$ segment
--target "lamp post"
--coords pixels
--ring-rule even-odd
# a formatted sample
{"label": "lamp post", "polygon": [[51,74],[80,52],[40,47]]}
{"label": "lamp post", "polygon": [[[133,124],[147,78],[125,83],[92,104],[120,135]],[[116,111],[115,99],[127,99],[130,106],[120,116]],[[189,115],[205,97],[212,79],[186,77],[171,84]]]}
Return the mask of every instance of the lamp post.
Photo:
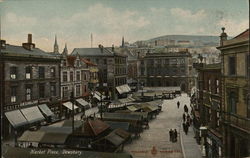
{"label": "lamp post", "polygon": [[74,88],[72,87],[71,97],[72,107],[72,134],[74,131],[74,106],[75,102],[74,95]]}
{"label": "lamp post", "polygon": [[207,131],[207,127],[203,126],[201,126],[200,129],[200,136],[202,139],[202,144],[201,142],[202,146],[202,152],[203,156],[207,156],[207,147],[206,149],[207,143],[206,145],[207,141],[206,143]]}

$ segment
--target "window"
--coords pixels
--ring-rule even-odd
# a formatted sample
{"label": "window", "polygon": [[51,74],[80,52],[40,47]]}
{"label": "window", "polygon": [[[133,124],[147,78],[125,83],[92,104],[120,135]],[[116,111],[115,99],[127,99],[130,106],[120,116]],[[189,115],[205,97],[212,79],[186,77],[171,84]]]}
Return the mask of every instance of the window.
{"label": "window", "polygon": [[56,96],[56,87],[55,83],[51,83],[50,88],[50,92],[51,96]]}
{"label": "window", "polygon": [[39,84],[39,98],[44,98],[45,96],[45,84],[43,83],[41,84]]}
{"label": "window", "polygon": [[76,66],[79,67],[80,67],[80,61],[78,59],[76,62]]}
{"label": "window", "polygon": [[236,106],[236,97],[235,99],[236,95],[235,97],[235,92],[230,92],[228,99],[229,106],[230,112],[236,114],[237,111]]}
{"label": "window", "polygon": [[219,80],[217,79],[215,80],[216,88],[216,92],[214,93],[218,94],[219,92]]}
{"label": "window", "polygon": [[88,86],[84,85],[84,92],[87,92],[87,87]]}
{"label": "window", "polygon": [[99,59],[96,59],[96,64],[99,64]]}
{"label": "window", "polygon": [[55,67],[52,67],[50,70],[51,77],[54,78],[55,78]]}
{"label": "window", "polygon": [[66,60],[61,61],[63,62],[63,66],[66,66]]}
{"label": "window", "polygon": [[230,65],[228,65],[229,75],[236,75],[236,57],[233,56],[232,58],[232,56],[230,57],[229,58],[228,64]]}
{"label": "window", "polygon": [[106,65],[107,63],[107,59],[103,59],[104,64]]}
{"label": "window", "polygon": [[12,79],[16,79],[17,77],[17,67],[10,67],[10,78]]}
{"label": "window", "polygon": [[45,68],[43,67],[39,67],[39,78],[45,78]]}
{"label": "window", "polygon": [[27,66],[25,69],[26,73],[25,74],[25,78],[27,79],[31,79],[31,75],[32,67],[31,66]]}
{"label": "window", "polygon": [[76,96],[80,96],[80,85],[76,85]]}
{"label": "window", "polygon": [[208,83],[208,91],[211,92],[211,80],[209,78]]}
{"label": "window", "polygon": [[80,81],[80,71],[77,71],[76,74],[76,80],[79,81]]}
{"label": "window", "polygon": [[18,87],[14,86],[12,87],[11,88],[11,103],[15,103],[17,98],[17,88]]}
{"label": "window", "polygon": [[63,82],[67,82],[67,72],[63,72]]}
{"label": "window", "polygon": [[70,81],[73,81],[73,72],[71,70],[70,75]]}
{"label": "window", "polygon": [[68,96],[68,87],[63,87],[63,98],[67,98]]}
{"label": "window", "polygon": [[25,93],[25,97],[26,101],[27,101],[31,100],[32,90],[32,85],[26,85]]}

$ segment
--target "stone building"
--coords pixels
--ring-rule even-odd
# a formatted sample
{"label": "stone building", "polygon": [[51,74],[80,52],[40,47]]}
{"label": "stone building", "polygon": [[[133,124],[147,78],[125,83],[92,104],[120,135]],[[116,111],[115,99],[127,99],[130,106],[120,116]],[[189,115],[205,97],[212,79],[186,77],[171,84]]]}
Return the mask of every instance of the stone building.
{"label": "stone building", "polygon": [[[8,44],[7,45],[5,41],[1,40],[0,65],[1,86],[1,107],[2,111],[5,115],[3,124],[4,128],[4,135],[7,136],[14,131],[12,126],[16,128],[17,129],[23,128],[23,125],[27,123],[27,119],[20,119],[24,118],[20,111],[25,111],[24,115],[28,120],[28,127],[42,120],[43,116],[37,108],[42,104],[46,104],[45,108],[49,107],[49,108],[55,115],[59,116],[61,108],[59,102],[60,104],[60,91],[59,87],[60,81],[60,77],[59,73],[60,69],[60,59],[38,48],[36,48],[34,43],[32,43],[32,35],[28,34],[28,43],[23,43],[22,46],[17,46]],[[8,112],[14,112],[10,115],[7,115]],[[9,124],[9,120],[12,125]],[[38,118],[38,116],[42,116]]]}
{"label": "stone building", "polygon": [[106,96],[109,96],[114,99],[118,97],[119,93],[116,89],[116,87],[127,84],[127,56],[120,53],[115,52],[114,47],[110,48],[106,48],[99,44],[99,48],[75,48],[72,53],[71,55],[75,55],[79,54],[79,56],[84,58],[96,64],[99,70],[98,76],[99,78],[99,84],[97,88],[100,91],[104,92]]}
{"label": "stone building", "polygon": [[194,85],[194,76],[193,76],[189,73],[192,69],[191,56],[189,52],[188,51],[176,52],[168,52],[162,51],[160,50],[159,52],[149,53],[146,54],[146,56],[139,59],[140,61],[138,72],[139,72],[139,78],[140,82],[144,82],[145,86],[152,87],[181,87],[181,90],[186,92],[190,92],[191,89]]}
{"label": "stone building", "polygon": [[225,28],[222,28],[220,46],[216,47],[221,51],[222,69],[222,109],[223,113],[222,117],[223,125],[223,137],[224,157],[232,157],[237,158],[250,156],[250,109],[249,98],[250,90],[249,86],[250,78],[250,71],[249,44],[249,29],[248,29],[235,37],[227,41],[227,34],[224,32]]}
{"label": "stone building", "polygon": [[206,153],[208,158],[221,157],[222,155],[222,135],[221,112],[222,111],[221,104],[221,64],[210,64],[206,65],[206,64],[201,63],[194,65],[198,73],[198,83],[197,87],[198,91],[198,106],[193,106],[194,123],[194,127],[196,132],[196,138],[198,138],[200,134],[200,127],[203,126],[207,127],[207,137],[205,142],[207,147]]}

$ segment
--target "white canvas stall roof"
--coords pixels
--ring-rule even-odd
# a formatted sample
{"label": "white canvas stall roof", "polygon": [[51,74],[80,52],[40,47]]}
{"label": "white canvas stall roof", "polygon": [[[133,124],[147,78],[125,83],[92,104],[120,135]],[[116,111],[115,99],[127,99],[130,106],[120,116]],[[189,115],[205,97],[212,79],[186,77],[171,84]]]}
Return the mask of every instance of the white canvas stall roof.
{"label": "white canvas stall roof", "polygon": [[77,101],[77,102],[83,106],[85,106],[89,105],[89,103],[81,98],[75,100]]}
{"label": "white canvas stall roof", "polygon": [[47,116],[53,116],[54,114],[49,108],[46,104],[42,104],[38,105],[39,109]]}
{"label": "white canvas stall roof", "polygon": [[[72,104],[71,102],[66,102],[62,104],[67,108],[71,110],[73,109]],[[80,108],[78,106],[74,105],[74,110]]]}
{"label": "white canvas stall roof", "polygon": [[21,111],[29,123],[32,123],[44,120],[45,119],[41,112],[40,111],[37,106],[34,106],[32,107],[21,109]]}
{"label": "white canvas stall roof", "polygon": [[92,97],[94,97],[100,101],[101,99],[101,97],[95,93],[94,92],[94,96]]}
{"label": "white canvas stall roof", "polygon": [[121,87],[119,86],[115,88],[117,89],[117,90],[119,94],[120,94],[124,93]]}
{"label": "white canvas stall roof", "polygon": [[22,136],[18,138],[18,141],[23,142],[40,142],[43,137],[45,134],[45,132],[43,131],[38,130],[40,131],[26,131],[21,135]]}
{"label": "white canvas stall roof", "polygon": [[28,122],[21,112],[20,110],[15,110],[13,111],[5,112],[5,116],[6,116],[10,123],[14,128],[24,125],[28,124]]}

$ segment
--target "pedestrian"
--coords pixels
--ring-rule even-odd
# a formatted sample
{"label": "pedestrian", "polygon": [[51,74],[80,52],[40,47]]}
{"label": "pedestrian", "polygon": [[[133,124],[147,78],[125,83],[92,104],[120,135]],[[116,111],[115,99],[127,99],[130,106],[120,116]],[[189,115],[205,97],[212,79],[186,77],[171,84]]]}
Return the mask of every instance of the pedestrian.
{"label": "pedestrian", "polygon": [[183,131],[186,133],[184,134],[188,134],[186,132],[186,126],[185,122],[182,123],[183,129]]}
{"label": "pedestrian", "polygon": [[180,103],[178,100],[177,105],[177,106],[179,110]]}
{"label": "pedestrian", "polygon": [[169,139],[172,143],[173,132],[172,128],[171,130],[170,128],[169,135]]}
{"label": "pedestrian", "polygon": [[177,142],[177,130],[175,128],[174,133],[174,142]]}
{"label": "pedestrian", "polygon": [[186,123],[186,133],[188,134],[189,127],[189,123],[187,121]]}
{"label": "pedestrian", "polygon": [[184,112],[183,114],[183,122],[187,121],[186,120],[186,116]]}
{"label": "pedestrian", "polygon": [[188,108],[186,104],[184,106],[184,112],[188,113]]}

